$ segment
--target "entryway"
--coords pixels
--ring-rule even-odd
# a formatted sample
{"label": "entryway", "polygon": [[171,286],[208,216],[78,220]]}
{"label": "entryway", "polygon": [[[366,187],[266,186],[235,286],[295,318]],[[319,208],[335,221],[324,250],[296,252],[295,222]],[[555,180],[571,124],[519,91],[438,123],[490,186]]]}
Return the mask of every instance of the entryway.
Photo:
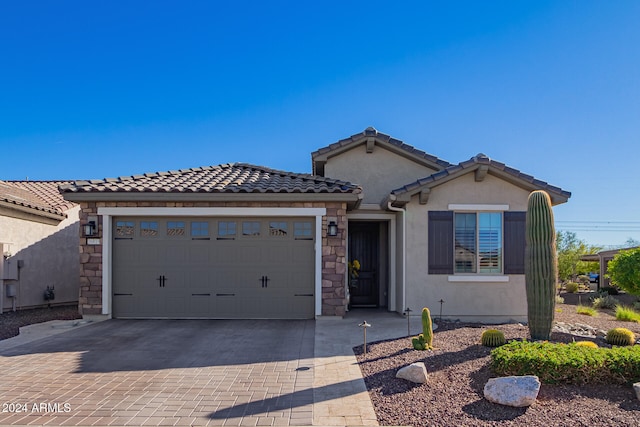
{"label": "entryway", "polygon": [[386,243],[387,227],[386,222],[374,221],[350,221],[348,237],[349,261],[357,260],[360,265],[357,278],[350,281],[350,307],[377,307],[386,306],[387,256],[387,247]]}

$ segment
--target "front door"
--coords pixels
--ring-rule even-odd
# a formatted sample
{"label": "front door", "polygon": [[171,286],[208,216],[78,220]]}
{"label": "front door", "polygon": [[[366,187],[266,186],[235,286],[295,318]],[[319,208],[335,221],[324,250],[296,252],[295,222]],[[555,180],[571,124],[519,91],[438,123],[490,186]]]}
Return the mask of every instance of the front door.
{"label": "front door", "polygon": [[350,293],[351,297],[350,302],[352,307],[377,307],[379,304],[379,247],[380,225],[376,222],[349,222],[349,261],[358,260],[361,267],[357,278],[350,280]]}

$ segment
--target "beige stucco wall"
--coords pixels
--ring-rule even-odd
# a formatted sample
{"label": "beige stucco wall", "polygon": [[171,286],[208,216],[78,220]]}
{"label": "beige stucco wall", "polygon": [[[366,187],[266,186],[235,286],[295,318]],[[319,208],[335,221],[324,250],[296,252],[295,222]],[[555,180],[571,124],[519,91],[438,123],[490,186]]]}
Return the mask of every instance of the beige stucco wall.
{"label": "beige stucco wall", "polygon": [[529,192],[490,175],[481,182],[475,182],[473,172],[433,188],[427,204],[419,205],[417,195],[407,206],[407,295],[406,304],[414,311],[414,315],[419,314],[421,307],[429,307],[434,317],[438,317],[440,310],[440,300],[444,300],[442,314],[446,318],[493,323],[515,321],[522,322],[527,320],[527,310],[524,275],[508,275],[509,282],[450,282],[447,275],[429,275],[427,259],[428,229],[428,211],[433,210],[437,211],[448,210],[448,204],[509,204],[509,211],[525,211]]}
{"label": "beige stucco wall", "polygon": [[[47,286],[55,286],[55,298],[51,304],[74,303],[78,301],[79,283],[79,259],[77,242],[79,230],[79,206],[66,211],[68,217],[56,225],[28,220],[24,214],[20,219],[0,214],[0,242],[4,243],[4,251],[10,251],[12,255],[9,259],[13,262],[22,261],[23,267],[19,269],[19,279],[5,282],[15,284],[17,291],[16,305],[18,309],[46,305],[43,294]],[[4,298],[4,311],[12,308],[13,302],[10,298]]]}
{"label": "beige stucco wall", "polygon": [[366,204],[380,204],[389,194],[393,190],[432,174],[435,170],[428,168],[406,158],[393,153],[380,146],[376,145],[372,153],[366,153],[366,145],[363,144],[329,159],[325,165],[324,172],[327,177],[349,181],[362,186],[364,198],[362,202]]}

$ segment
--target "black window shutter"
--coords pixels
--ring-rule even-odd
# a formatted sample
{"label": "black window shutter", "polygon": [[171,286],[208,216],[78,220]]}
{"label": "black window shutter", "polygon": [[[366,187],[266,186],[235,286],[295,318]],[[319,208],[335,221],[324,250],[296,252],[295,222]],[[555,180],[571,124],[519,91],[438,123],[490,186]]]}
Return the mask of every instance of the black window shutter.
{"label": "black window shutter", "polygon": [[453,230],[453,211],[430,211],[428,217],[428,270],[429,274],[453,274],[454,254],[453,243],[454,245]]}
{"label": "black window shutter", "polygon": [[525,228],[526,212],[504,212],[504,274],[524,274],[525,240]]}

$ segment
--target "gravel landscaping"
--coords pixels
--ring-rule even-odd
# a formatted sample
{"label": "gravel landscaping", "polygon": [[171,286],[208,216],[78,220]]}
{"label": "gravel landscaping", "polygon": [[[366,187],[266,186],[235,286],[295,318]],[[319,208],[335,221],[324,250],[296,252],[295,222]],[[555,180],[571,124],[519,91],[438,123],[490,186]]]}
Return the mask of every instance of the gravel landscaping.
{"label": "gravel landscaping", "polygon": [[0,340],[10,338],[18,335],[20,327],[32,324],[45,322],[53,320],[70,320],[83,318],[78,312],[78,305],[73,305],[69,306],[56,306],[49,308],[42,308],[26,310],[12,311],[0,314]]}
{"label": "gravel landscaping", "polygon": [[[542,385],[536,402],[528,408],[514,408],[491,403],[484,399],[483,390],[488,379],[495,376],[489,369],[490,349],[479,344],[481,332],[490,327],[482,325],[435,321],[439,326],[434,332],[434,352],[414,351],[407,337],[369,344],[366,358],[362,353],[362,345],[354,349],[380,424],[385,425],[418,426],[591,426],[640,426],[640,403],[630,385]],[[601,311],[597,317],[576,314],[576,306],[569,303],[557,305],[555,320],[566,325],[579,325],[576,329],[589,331],[588,325],[595,330],[608,330],[615,327],[625,327],[633,331],[640,337],[640,324],[616,321],[611,311]],[[429,375],[427,384],[419,385],[395,378],[396,371],[412,362],[424,361]],[[528,327],[518,324],[505,324],[496,327],[504,332],[507,339],[528,339]],[[581,340],[593,340],[603,347],[607,345],[597,337],[586,338],[570,333],[554,331],[551,338],[555,342],[569,342]],[[581,301],[588,305],[588,295]]]}

